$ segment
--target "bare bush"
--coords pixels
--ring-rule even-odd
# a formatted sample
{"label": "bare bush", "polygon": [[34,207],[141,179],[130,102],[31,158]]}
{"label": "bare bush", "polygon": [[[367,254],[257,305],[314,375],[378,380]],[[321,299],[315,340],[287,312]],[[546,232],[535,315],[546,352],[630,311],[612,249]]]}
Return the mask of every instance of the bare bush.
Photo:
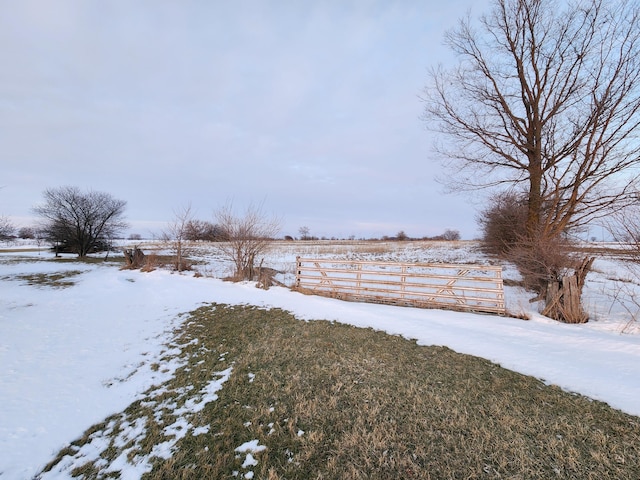
{"label": "bare bush", "polygon": [[145,261],[145,255],[142,250],[136,246],[132,249],[123,248],[123,252],[125,263],[124,269],[137,269],[142,267]]}
{"label": "bare bush", "polygon": [[250,205],[245,211],[243,215],[234,214],[233,206],[229,203],[219,209],[215,214],[218,224],[222,229],[227,240],[216,245],[223,257],[234,263],[234,280],[254,280],[256,276],[255,264],[257,260],[269,250],[273,241],[277,237],[281,227],[281,223],[279,219],[267,216],[260,206]]}
{"label": "bare bush", "polygon": [[164,264],[161,260],[157,252],[151,252],[150,254],[145,256],[145,260],[144,265],[141,266],[140,271],[143,272],[151,272],[155,270],[160,267],[164,266]]}
{"label": "bare bush", "polygon": [[481,211],[477,218],[482,234],[483,248],[488,253],[498,255],[504,255],[517,246],[522,237],[525,230],[527,211],[526,199],[523,195],[513,192],[506,192],[492,196],[487,207]]}

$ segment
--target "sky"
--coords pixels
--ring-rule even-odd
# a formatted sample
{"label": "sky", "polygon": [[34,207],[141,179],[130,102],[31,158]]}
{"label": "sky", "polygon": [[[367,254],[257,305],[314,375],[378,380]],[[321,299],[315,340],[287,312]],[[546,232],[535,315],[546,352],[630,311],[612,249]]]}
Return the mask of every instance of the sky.
{"label": "sky", "polygon": [[0,215],[9,216],[18,227],[34,224],[32,208],[42,201],[43,190],[69,185],[108,193],[127,202],[126,216],[131,231],[145,236],[160,231],[188,204],[198,219],[214,221],[214,212],[230,202],[240,215],[249,205],[261,205],[264,212],[280,219],[283,235],[298,236],[300,227],[308,227],[310,235],[345,238],[393,236],[401,230],[411,237],[433,236],[454,228],[466,239],[477,237],[477,199],[449,194],[435,180],[441,170],[432,148],[435,137],[421,118],[424,106],[419,96],[428,82],[429,67],[455,61],[443,44],[443,34],[468,12],[476,17],[488,10],[489,0],[401,1],[368,0],[300,2],[291,0],[226,2],[213,0],[156,1],[30,0],[15,2],[0,0],[0,201]]}

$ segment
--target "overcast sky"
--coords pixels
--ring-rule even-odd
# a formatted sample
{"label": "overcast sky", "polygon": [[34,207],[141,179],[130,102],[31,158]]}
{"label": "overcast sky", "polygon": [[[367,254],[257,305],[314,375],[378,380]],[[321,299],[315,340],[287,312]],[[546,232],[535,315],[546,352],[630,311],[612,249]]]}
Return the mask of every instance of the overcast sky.
{"label": "overcast sky", "polygon": [[31,208],[42,201],[43,189],[68,185],[105,192],[128,202],[126,213],[133,232],[145,235],[162,228],[178,209],[190,204],[198,219],[213,220],[213,212],[229,201],[241,212],[250,203],[263,205],[263,210],[282,218],[282,234],[298,236],[300,227],[307,226],[313,236],[368,237],[392,236],[401,230],[414,237],[439,234],[448,228],[460,231],[464,239],[476,236],[476,202],[467,197],[445,194],[435,179],[440,167],[432,152],[433,135],[420,118],[424,107],[419,98],[430,66],[453,61],[442,41],[444,32],[469,11],[476,17],[487,10],[488,0],[250,1],[184,0],[176,1],[0,0],[0,187],[0,212],[21,226],[31,224]]}

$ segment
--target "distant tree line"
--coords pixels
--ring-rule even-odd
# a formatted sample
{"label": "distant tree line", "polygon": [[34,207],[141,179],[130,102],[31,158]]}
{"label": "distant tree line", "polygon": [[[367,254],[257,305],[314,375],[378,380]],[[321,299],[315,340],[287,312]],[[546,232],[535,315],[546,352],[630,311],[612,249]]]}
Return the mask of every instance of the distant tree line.
{"label": "distant tree line", "polygon": [[435,236],[426,236],[418,238],[414,238],[409,236],[402,230],[397,233],[394,237],[383,236],[381,240],[390,241],[413,241],[417,240],[436,241],[457,241],[461,239],[461,236],[459,231],[451,229],[446,229],[443,233]]}
{"label": "distant tree line", "polygon": [[[380,238],[359,238],[363,241],[374,241],[378,240],[387,241],[414,241],[418,240],[439,241],[456,241],[462,239],[459,230],[447,229],[442,234],[434,236],[427,236],[415,238],[408,235],[402,230],[398,232],[395,236],[383,236]],[[299,240],[306,241],[329,240],[341,240],[335,237],[328,238],[326,237],[318,237],[310,234],[310,228],[305,226],[299,229]],[[284,240],[294,240],[294,237],[287,235]],[[356,240],[355,236],[353,235],[344,240]]]}

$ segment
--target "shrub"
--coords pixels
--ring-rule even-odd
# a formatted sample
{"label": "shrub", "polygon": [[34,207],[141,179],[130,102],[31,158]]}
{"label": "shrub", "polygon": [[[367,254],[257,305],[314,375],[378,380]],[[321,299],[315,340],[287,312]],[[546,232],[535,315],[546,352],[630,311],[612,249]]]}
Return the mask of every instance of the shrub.
{"label": "shrub", "polygon": [[482,231],[483,246],[486,252],[495,255],[504,255],[519,244],[525,229],[527,213],[526,197],[522,194],[514,192],[505,192],[492,197],[487,208],[481,211],[477,219]]}

